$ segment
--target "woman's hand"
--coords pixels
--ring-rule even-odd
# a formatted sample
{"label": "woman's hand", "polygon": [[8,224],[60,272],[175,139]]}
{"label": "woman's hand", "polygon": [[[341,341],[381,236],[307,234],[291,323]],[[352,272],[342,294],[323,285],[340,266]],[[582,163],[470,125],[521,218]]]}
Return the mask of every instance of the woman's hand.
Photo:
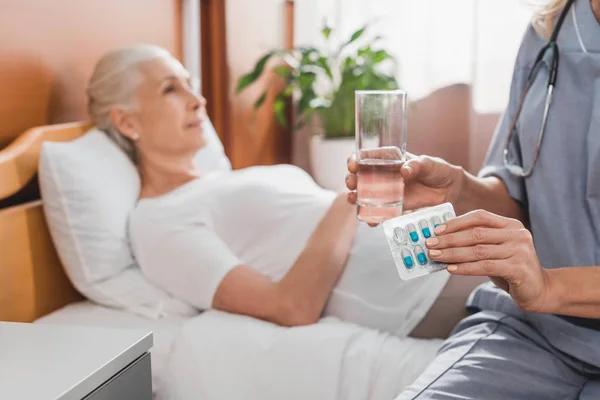
{"label": "woman's hand", "polygon": [[[412,210],[424,207],[437,205],[448,201],[452,202],[458,197],[464,174],[462,168],[454,166],[439,158],[407,154],[407,160],[400,171],[405,183],[404,200],[403,209]],[[353,192],[348,194],[348,201],[352,204],[356,204],[357,192],[356,194],[359,166],[354,153],[348,160],[347,165],[349,173],[346,178],[346,187]],[[376,158],[387,158],[379,152],[386,151],[386,149],[365,150],[365,156]],[[377,197],[376,193],[372,196]]]}
{"label": "woman's hand", "polygon": [[477,210],[450,220],[446,223],[439,226],[433,231],[438,235],[427,240],[426,244],[429,249],[429,255],[432,260],[448,263],[448,271],[455,275],[489,276],[496,285],[509,293],[519,307],[527,311],[538,312],[548,308],[549,277],[547,272],[541,266],[534,247],[531,233],[526,229],[520,221],[499,216],[483,210]]}

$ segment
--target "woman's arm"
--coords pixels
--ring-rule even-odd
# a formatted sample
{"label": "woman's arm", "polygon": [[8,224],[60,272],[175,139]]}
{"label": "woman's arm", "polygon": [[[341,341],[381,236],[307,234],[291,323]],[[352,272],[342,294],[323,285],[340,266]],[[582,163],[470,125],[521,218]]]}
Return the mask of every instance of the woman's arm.
{"label": "woman's arm", "polygon": [[305,325],[318,321],[327,300],[346,263],[352,244],[357,224],[355,207],[347,204],[344,196],[338,196],[311,236],[305,248],[287,274],[278,282],[273,282],[252,267],[244,265],[239,266],[230,271],[223,279],[214,296],[213,307],[225,311],[253,316],[286,326]]}

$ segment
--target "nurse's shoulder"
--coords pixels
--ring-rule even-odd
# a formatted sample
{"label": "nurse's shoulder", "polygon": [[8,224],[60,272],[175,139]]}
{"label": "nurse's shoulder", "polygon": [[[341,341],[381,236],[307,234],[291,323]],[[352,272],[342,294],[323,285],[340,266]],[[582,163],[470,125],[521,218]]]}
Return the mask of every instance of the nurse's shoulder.
{"label": "nurse's shoulder", "polygon": [[547,42],[547,41],[542,35],[539,29],[535,29],[531,22],[527,24],[527,25],[521,41],[515,64],[516,66],[529,67],[533,64],[540,50]]}

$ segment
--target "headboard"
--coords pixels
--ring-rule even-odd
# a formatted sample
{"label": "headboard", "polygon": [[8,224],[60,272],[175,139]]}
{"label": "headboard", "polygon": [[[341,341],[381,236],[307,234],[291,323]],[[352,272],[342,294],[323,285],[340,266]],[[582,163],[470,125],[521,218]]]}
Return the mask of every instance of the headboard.
{"label": "headboard", "polygon": [[[11,321],[30,322],[71,302],[81,299],[81,295],[75,290],[66,276],[49,234],[44,215],[41,200],[0,210],[0,321]],[[36,175],[42,141],[68,141],[81,136],[91,126],[84,122],[78,122],[33,128],[28,130],[6,148],[0,151],[0,199],[15,193],[25,186],[30,179]]]}

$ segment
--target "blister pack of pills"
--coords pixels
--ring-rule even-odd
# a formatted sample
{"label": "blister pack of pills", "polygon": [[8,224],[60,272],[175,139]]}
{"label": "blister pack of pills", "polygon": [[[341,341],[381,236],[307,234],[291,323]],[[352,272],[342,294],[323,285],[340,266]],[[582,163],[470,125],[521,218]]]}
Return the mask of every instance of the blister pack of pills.
{"label": "blister pack of pills", "polygon": [[425,239],[435,236],[434,228],[456,216],[451,203],[445,203],[440,205],[423,209],[398,217],[383,221],[383,228],[399,275],[402,280],[408,280],[442,270],[446,269],[447,264],[434,261],[429,259]]}

